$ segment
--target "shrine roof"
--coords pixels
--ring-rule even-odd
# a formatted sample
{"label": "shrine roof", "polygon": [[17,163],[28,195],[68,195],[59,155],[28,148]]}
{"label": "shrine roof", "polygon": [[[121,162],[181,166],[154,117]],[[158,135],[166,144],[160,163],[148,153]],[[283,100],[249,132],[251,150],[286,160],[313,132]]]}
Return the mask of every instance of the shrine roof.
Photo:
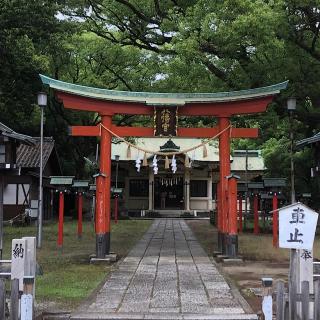
{"label": "shrine roof", "polygon": [[234,91],[213,93],[165,93],[143,92],[120,91],[97,88],[74,84],[50,78],[44,75],[40,75],[43,84],[49,85],[49,87],[58,91],[90,98],[118,102],[128,102],[143,103],[147,105],[158,106],[181,106],[186,104],[195,103],[226,102],[232,101],[254,99],[277,94],[288,86],[288,81],[264,87],[245,90]]}
{"label": "shrine roof", "polygon": [[314,135],[310,137],[300,140],[296,142],[296,146],[298,149],[301,148],[305,147],[307,145],[316,143],[320,141],[320,132],[319,132]]}

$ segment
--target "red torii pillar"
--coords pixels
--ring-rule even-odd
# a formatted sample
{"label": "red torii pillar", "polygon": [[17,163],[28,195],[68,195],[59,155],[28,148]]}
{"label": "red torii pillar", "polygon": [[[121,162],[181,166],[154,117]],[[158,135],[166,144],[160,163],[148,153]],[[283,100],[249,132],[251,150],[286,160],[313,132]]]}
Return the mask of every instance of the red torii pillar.
{"label": "red torii pillar", "polygon": [[229,190],[228,194],[229,198],[228,200],[229,209],[228,213],[229,217],[228,222],[229,230],[229,234],[227,240],[227,248],[226,248],[228,256],[232,257],[236,257],[238,254],[238,238],[237,203],[237,181],[240,177],[232,174],[228,178]]}
{"label": "red torii pillar", "polygon": [[97,258],[103,258],[110,253],[110,204],[111,170],[111,134],[105,129],[103,127],[110,129],[112,122],[112,115],[101,115],[101,122],[102,126],[101,130],[100,151],[100,171],[97,177],[96,188],[96,215],[95,219],[96,241],[96,252]]}
{"label": "red torii pillar", "polygon": [[218,199],[220,205],[219,207],[221,211],[218,214],[222,221],[221,226],[221,230],[219,230],[222,246],[222,253],[225,254],[228,252],[227,248],[229,241],[229,224],[228,207],[229,209],[228,200],[228,178],[230,175],[230,127],[230,121],[229,117],[219,117],[219,131],[223,133],[219,137],[219,150],[220,170],[219,174],[220,180],[219,184],[220,188],[220,199]]}

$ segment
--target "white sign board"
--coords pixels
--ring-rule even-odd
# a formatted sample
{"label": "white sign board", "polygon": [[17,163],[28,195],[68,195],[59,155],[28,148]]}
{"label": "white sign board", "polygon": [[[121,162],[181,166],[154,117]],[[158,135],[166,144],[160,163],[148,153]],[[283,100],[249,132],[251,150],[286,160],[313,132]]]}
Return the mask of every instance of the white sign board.
{"label": "white sign board", "polygon": [[22,239],[26,240],[26,245],[27,249],[26,254],[26,268],[25,275],[28,276],[34,276],[35,278],[36,268],[36,238],[34,237],[23,237]]}
{"label": "white sign board", "polygon": [[11,279],[19,279],[19,290],[23,292],[23,281],[27,264],[26,258],[27,246],[27,241],[24,239],[13,239],[12,242],[12,253],[11,257],[12,261],[11,266]]}
{"label": "white sign board", "polygon": [[21,320],[32,320],[33,318],[33,298],[31,294],[23,294],[21,297]]}
{"label": "white sign board", "polygon": [[262,306],[262,310],[264,314],[264,319],[267,320],[272,320],[272,314],[273,316],[272,307],[272,296],[268,295],[270,296],[265,296],[263,297]]}
{"label": "white sign board", "polygon": [[279,209],[279,248],[301,249],[312,250],[315,234],[317,224],[318,214],[314,211],[306,206],[300,203],[296,203]]}

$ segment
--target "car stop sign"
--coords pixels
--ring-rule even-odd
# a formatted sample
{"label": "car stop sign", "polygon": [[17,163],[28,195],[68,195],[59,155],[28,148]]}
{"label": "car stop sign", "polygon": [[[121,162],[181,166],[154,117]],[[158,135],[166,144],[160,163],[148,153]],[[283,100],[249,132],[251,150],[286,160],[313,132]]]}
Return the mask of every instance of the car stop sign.
{"label": "car stop sign", "polygon": [[314,211],[308,207],[298,202],[298,203],[293,204],[279,209],[279,247],[282,248],[299,249],[303,249],[312,250],[314,240],[318,217],[318,213]]}

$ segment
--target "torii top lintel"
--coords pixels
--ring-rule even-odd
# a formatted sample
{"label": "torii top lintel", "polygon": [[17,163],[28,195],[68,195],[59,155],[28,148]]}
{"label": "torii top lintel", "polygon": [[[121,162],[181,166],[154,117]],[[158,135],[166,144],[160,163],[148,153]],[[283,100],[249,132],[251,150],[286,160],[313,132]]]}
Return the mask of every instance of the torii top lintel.
{"label": "torii top lintel", "polygon": [[248,114],[264,112],[267,106],[272,100],[274,96],[287,87],[288,81],[269,86],[252,89],[228,92],[210,93],[167,93],[137,92],[121,91],[102,89],[73,84],[53,79],[43,75],[40,75],[42,82],[55,90],[57,96],[63,103],[66,108],[88,111],[92,111],[107,115],[120,114],[137,114],[152,115],[154,111],[154,107],[161,106],[172,107],[179,106],[179,115],[192,116],[230,116],[238,114]]}

